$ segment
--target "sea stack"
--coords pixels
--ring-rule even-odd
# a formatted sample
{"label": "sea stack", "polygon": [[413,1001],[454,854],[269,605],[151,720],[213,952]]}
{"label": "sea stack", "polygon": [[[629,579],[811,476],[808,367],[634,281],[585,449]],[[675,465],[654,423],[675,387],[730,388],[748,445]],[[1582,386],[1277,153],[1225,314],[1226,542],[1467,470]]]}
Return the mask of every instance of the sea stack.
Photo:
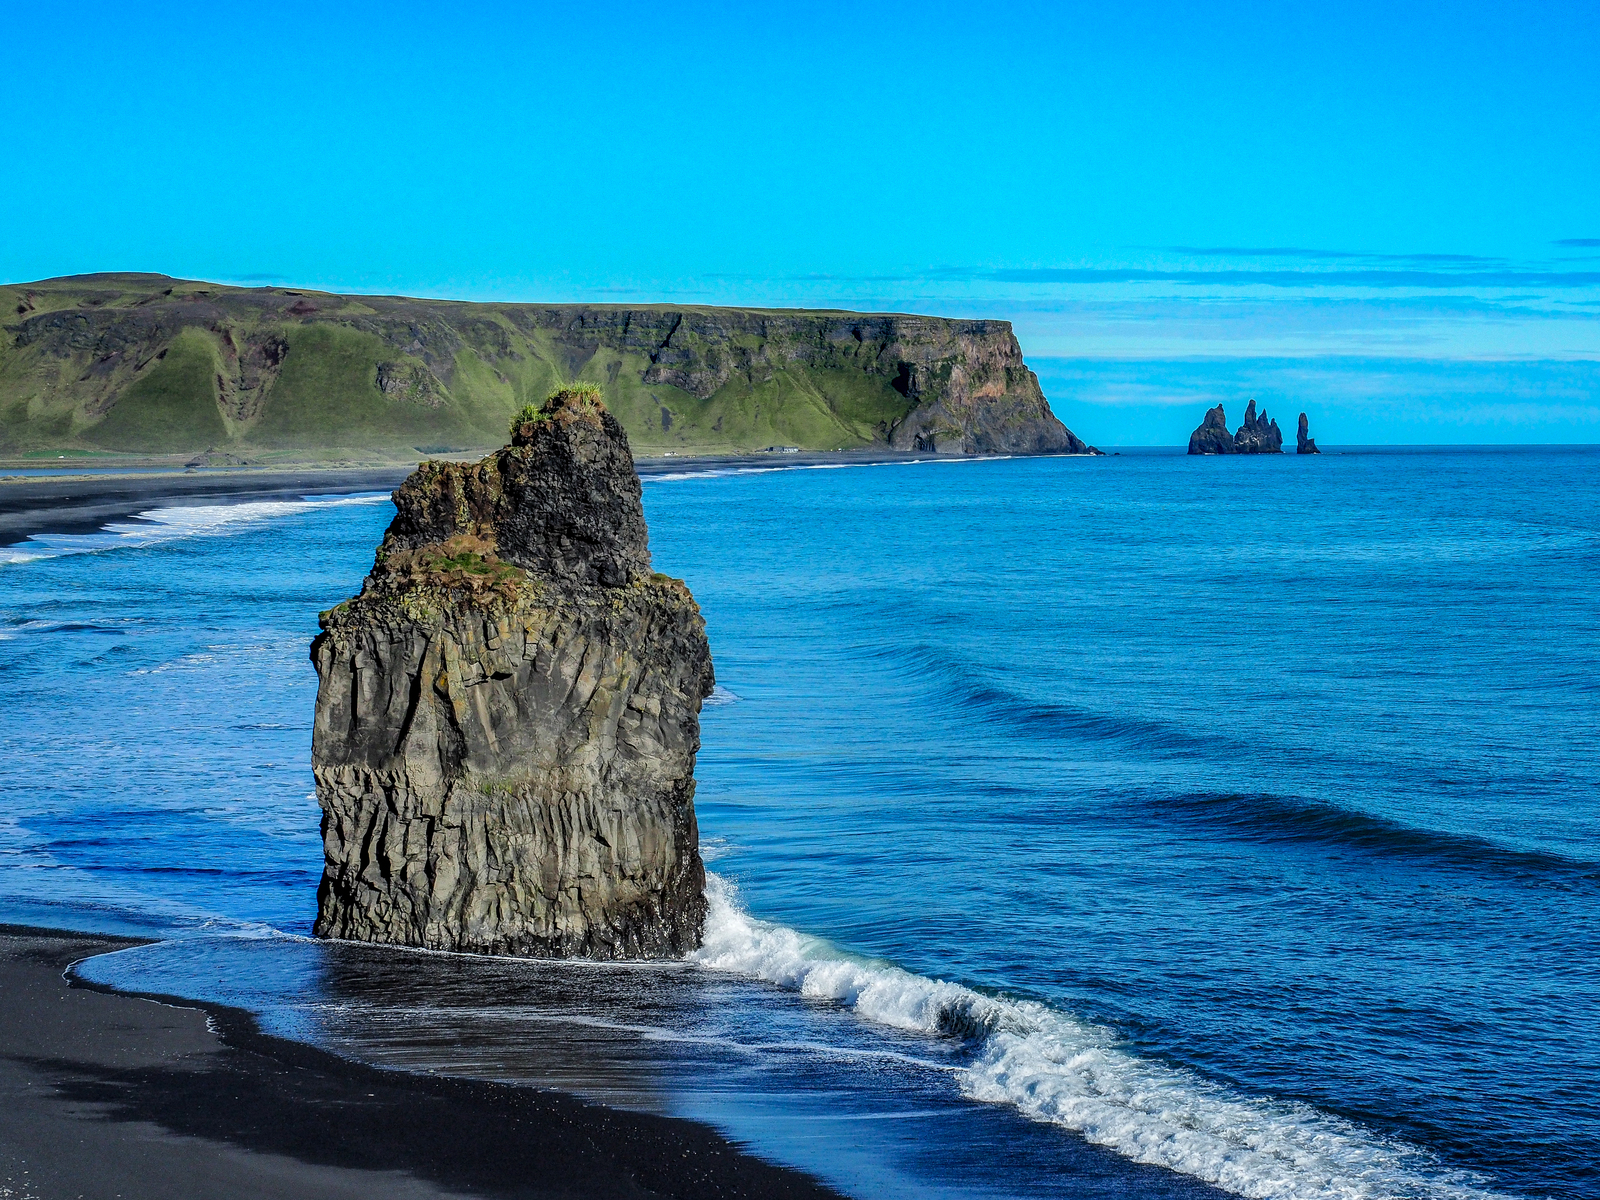
{"label": "sea stack", "polygon": [[1248,404],[1244,420],[1234,437],[1236,452],[1241,453],[1282,453],[1283,435],[1275,420],[1270,421],[1264,409],[1257,417],[1255,401],[1251,399]]}
{"label": "sea stack", "polygon": [[713,689],[713,669],[701,614],[684,583],[652,572],[639,483],[625,433],[592,387],[560,390],[513,424],[511,445],[476,463],[424,462],[393,495],[397,510],[359,595],[325,614],[310,653],[319,677],[312,750],[326,855],[315,930],[319,936],[460,951],[540,957],[644,958],[678,956],[698,946],[707,909],[693,800],[701,702]]}
{"label": "sea stack", "polygon": [[1203,422],[1191,435],[1187,452],[1191,455],[1230,454],[1238,452],[1235,440],[1228,432],[1223,405],[1219,404],[1206,412]]}
{"label": "sea stack", "polygon": [[1308,436],[1308,422],[1307,415],[1302,412],[1299,416],[1297,438],[1297,454],[1316,454],[1320,453],[1315,441]]}

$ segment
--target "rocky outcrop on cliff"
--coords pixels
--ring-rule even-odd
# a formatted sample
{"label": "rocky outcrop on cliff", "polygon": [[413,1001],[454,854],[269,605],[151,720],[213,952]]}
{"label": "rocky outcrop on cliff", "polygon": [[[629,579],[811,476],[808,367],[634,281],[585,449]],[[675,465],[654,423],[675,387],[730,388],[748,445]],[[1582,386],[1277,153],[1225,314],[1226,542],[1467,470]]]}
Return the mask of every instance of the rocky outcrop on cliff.
{"label": "rocky outcrop on cliff", "polygon": [[572,380],[598,383],[635,448],[647,451],[741,453],[781,444],[823,451],[873,446],[941,454],[1094,453],[1054,416],[1007,322],[892,314],[665,306],[491,304],[227,287],[150,275],[101,275],[0,288],[7,337],[0,338],[0,449],[89,445],[111,449],[194,454],[208,448],[328,451],[334,448],[434,453],[496,445],[516,408]]}
{"label": "rocky outcrop on cliff", "polygon": [[1257,417],[1255,401],[1251,399],[1248,404],[1244,420],[1234,438],[1237,453],[1281,453],[1283,438],[1275,419],[1270,421],[1264,409]]}
{"label": "rocky outcrop on cliff", "polygon": [[625,432],[593,392],[566,389],[516,425],[511,445],[475,464],[425,462],[395,494],[396,513],[360,595],[325,614],[311,653],[319,677],[312,759],[323,820],[325,862],[315,931],[319,936],[494,954],[615,958],[677,956],[699,945],[706,907],[693,798],[700,704],[713,688],[713,671],[701,615],[682,582],[652,572],[639,486]]}
{"label": "rocky outcrop on cliff", "polygon": [[1297,437],[1297,454],[1315,454],[1320,453],[1314,439],[1309,438],[1308,421],[1307,415],[1303,412],[1299,415]]}
{"label": "rocky outcrop on cliff", "polygon": [[1227,428],[1224,407],[1220,404],[1206,412],[1203,422],[1191,435],[1187,451],[1189,455],[1231,454],[1236,452],[1236,443]]}

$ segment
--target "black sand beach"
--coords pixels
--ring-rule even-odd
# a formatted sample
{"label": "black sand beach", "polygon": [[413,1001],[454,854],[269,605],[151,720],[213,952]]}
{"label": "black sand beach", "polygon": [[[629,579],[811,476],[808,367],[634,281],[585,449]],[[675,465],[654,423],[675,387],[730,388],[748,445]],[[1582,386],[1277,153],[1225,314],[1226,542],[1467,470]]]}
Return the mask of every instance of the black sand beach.
{"label": "black sand beach", "polygon": [[92,533],[111,522],[175,502],[190,505],[237,502],[242,500],[297,499],[308,494],[391,490],[400,484],[412,468],[398,465],[386,468],[179,472],[158,472],[96,475],[0,476],[0,545],[12,544],[40,532],[73,534]]}
{"label": "black sand beach", "polygon": [[476,1081],[420,1076],[375,1069],[260,1033],[249,1014],[227,1008],[197,1008],[99,991],[63,977],[72,962],[135,942],[0,925],[0,1181],[0,1195],[39,1200],[128,1197],[212,1198],[499,1197],[830,1197],[838,1195],[802,1174],[762,1162],[701,1124],[605,1108],[561,1094]]}
{"label": "black sand beach", "polygon": [[[392,466],[351,468],[325,467],[218,469],[91,474],[0,475],[0,546],[17,543],[36,533],[86,534],[153,508],[277,499],[298,499],[307,495],[386,491],[399,486],[415,464],[397,464]],[[690,471],[901,462],[929,456],[900,452],[866,450],[824,453],[813,452],[735,456],[671,456],[636,460],[641,477]]]}

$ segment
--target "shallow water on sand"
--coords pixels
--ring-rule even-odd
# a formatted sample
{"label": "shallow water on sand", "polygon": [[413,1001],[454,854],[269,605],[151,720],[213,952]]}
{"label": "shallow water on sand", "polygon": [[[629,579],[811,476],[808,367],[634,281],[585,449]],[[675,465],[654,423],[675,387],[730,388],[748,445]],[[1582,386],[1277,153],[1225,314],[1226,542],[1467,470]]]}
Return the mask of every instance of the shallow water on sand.
{"label": "shallow water on sand", "polygon": [[609,968],[471,960],[309,942],[320,848],[307,764],[315,613],[356,589],[391,509],[381,497],[165,516],[86,544],[39,542],[0,567],[0,675],[12,697],[0,734],[0,919],[175,937],[89,964],[96,979],[254,1007],[271,1028],[395,1065],[524,1079],[716,1123],[765,1153],[871,1195],[1197,1194],[1209,1184],[1248,1196],[1591,1196],[1600,1071],[1600,705],[1600,452],[1508,450],[1209,461],[1167,455],[939,463],[655,478],[644,486],[657,568],[686,578],[706,612],[720,687],[705,713],[697,806],[715,881],[708,945],[689,966]]}

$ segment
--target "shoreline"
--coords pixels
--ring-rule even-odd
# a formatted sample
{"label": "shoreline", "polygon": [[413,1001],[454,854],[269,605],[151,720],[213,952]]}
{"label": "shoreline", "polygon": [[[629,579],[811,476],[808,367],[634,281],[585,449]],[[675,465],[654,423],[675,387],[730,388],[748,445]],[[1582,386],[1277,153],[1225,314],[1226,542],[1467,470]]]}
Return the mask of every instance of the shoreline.
{"label": "shoreline", "polygon": [[[150,509],[202,504],[230,504],[257,500],[296,499],[310,495],[394,490],[415,468],[416,462],[397,462],[380,465],[232,467],[124,466],[102,470],[7,474],[7,470],[39,471],[34,467],[0,466],[0,548],[14,546],[40,534],[82,535],[99,532],[112,522],[133,519]],[[634,460],[640,479],[687,474],[940,462],[992,461],[1013,458],[1089,458],[1095,455],[959,455],[869,449],[852,451],[646,456]],[[1593,453],[1600,445],[1491,444],[1487,445],[1346,446],[1324,448],[1323,456],[1441,453],[1475,453],[1557,450]],[[1185,457],[1184,447],[1114,447],[1098,457]],[[1297,455],[1253,457],[1294,459]]]}
{"label": "shoreline", "polygon": [[150,940],[0,924],[0,1091],[9,1117],[0,1128],[0,1189],[32,1197],[138,1195],[152,1178],[165,1180],[163,1195],[183,1200],[225,1195],[309,1198],[384,1195],[406,1200],[467,1194],[502,1197],[735,1197],[837,1200],[842,1195],[799,1170],[768,1163],[700,1122],[612,1108],[555,1091],[367,1066],[316,1047],[264,1034],[247,1011],[175,997],[122,992],[76,978],[75,963]]}
{"label": "shoreline", "polygon": [[295,498],[309,494],[393,490],[415,467],[320,469],[109,474],[104,475],[0,476],[0,546],[14,545],[35,534],[84,534],[97,532],[111,522],[131,518],[151,508],[173,506],[162,502],[175,501],[197,504]]}
{"label": "shoreline", "polygon": [[[15,545],[37,534],[90,534],[101,530],[109,523],[133,518],[153,508],[204,504],[294,498],[321,493],[392,491],[417,467],[415,463],[384,466],[279,468],[129,469],[124,472],[7,475],[0,468],[0,547]],[[641,479],[690,472],[973,460],[999,456],[934,455],[911,452],[866,450],[861,451],[646,457],[634,460]]]}

